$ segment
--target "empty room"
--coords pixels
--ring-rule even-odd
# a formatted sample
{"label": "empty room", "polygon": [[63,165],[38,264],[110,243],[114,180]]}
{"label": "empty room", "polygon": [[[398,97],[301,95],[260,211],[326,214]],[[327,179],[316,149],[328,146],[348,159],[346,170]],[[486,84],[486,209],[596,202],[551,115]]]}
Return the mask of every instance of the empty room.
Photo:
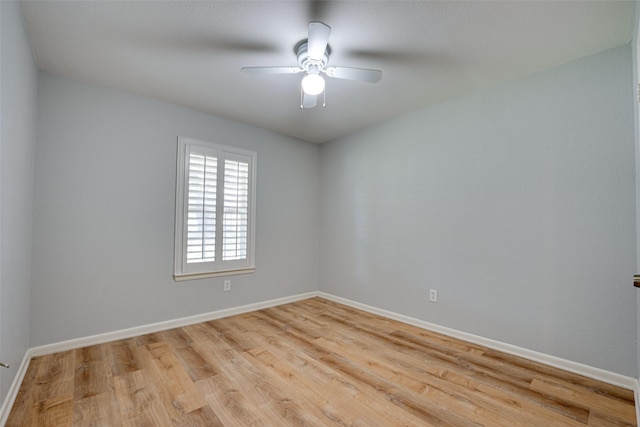
{"label": "empty room", "polygon": [[0,426],[637,426],[640,361],[640,269],[638,265],[639,5],[633,1],[0,1]]}

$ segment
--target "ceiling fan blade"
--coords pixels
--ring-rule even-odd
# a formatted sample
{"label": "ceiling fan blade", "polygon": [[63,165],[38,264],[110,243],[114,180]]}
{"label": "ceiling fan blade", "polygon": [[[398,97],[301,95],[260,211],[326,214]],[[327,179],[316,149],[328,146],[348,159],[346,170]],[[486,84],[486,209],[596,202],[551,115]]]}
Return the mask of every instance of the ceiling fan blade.
{"label": "ceiling fan blade", "polygon": [[299,67],[242,67],[241,71],[253,74],[295,74],[304,70]]}
{"label": "ceiling fan blade", "polygon": [[306,109],[315,107],[317,104],[317,95],[310,95],[304,92],[303,93],[302,95],[301,108]]}
{"label": "ceiling fan blade", "polygon": [[329,26],[321,22],[310,22],[309,25],[307,51],[310,59],[320,61],[324,56],[327,46],[331,29]]}
{"label": "ceiling fan blade", "polygon": [[367,69],[347,67],[327,67],[324,72],[330,77],[342,79],[354,80],[375,83],[379,81],[382,77],[382,71],[380,70]]}

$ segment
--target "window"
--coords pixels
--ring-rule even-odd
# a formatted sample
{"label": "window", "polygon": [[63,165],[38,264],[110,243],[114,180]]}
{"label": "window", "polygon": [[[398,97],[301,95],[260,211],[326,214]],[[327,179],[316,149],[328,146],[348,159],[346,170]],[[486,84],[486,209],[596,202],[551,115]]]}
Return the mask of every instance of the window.
{"label": "window", "polygon": [[255,181],[256,153],[231,147],[218,145],[183,137],[178,138],[174,278],[179,281],[199,278],[248,273],[254,272],[255,200]]}

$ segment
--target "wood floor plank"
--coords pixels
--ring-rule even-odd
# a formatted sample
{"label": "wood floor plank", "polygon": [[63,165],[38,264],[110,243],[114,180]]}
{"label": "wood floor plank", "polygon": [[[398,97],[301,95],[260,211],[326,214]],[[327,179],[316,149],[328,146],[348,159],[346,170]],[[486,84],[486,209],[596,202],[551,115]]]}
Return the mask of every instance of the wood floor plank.
{"label": "wood floor plank", "polygon": [[180,417],[174,420],[173,421],[175,427],[221,427],[225,425],[216,415],[209,405],[206,405]]}
{"label": "wood floor plank", "polygon": [[123,426],[139,427],[146,426],[168,426],[172,425],[172,421],[166,411],[165,407],[160,400],[158,394],[158,390],[155,384],[144,376],[144,370],[137,370],[130,373],[114,377],[115,391]]}
{"label": "wood floor plank", "polygon": [[158,342],[138,349],[146,367],[144,372],[151,382],[157,386],[157,397],[164,407],[165,411],[172,421],[206,405],[207,403],[169,346],[164,342]]}
{"label": "wood floor plank", "polygon": [[328,419],[327,424],[331,422],[340,425],[351,425],[358,420],[367,419],[367,414],[357,408],[350,406],[351,411],[346,411],[341,401],[335,401],[336,398],[346,399],[347,404],[353,397],[353,393],[346,395],[338,389],[334,387],[330,387],[326,382],[322,383],[323,394],[317,391],[320,383],[311,383],[309,373],[305,372],[306,380],[302,378],[282,360],[266,349],[255,349],[246,355],[252,363],[267,371],[271,370],[273,374],[301,389],[307,400],[317,406],[324,416]]}
{"label": "wood floor plank", "polygon": [[13,425],[46,426],[71,426],[73,422],[74,384],[74,377],[75,353],[72,351],[39,358],[38,369],[33,378],[33,386],[29,391],[28,406],[28,414],[25,421]]}
{"label": "wood floor plank", "polygon": [[[269,353],[263,349],[248,352],[256,356],[256,359],[264,362],[264,369],[271,369],[286,380],[288,384],[300,384],[297,389],[307,394],[311,394],[308,399],[314,401],[316,405],[322,407],[322,414],[328,419],[323,425],[329,422],[341,425],[382,425],[392,423],[403,425],[425,425],[425,423],[410,416],[387,408],[382,411],[378,411],[387,402],[382,399],[378,404],[372,403],[371,397],[362,393],[355,384],[344,379],[337,379],[337,373],[330,369],[316,369],[319,362],[307,356],[299,345],[287,346],[287,341],[279,338],[288,334],[288,328],[274,327],[270,329],[268,325],[261,323],[259,327],[260,334],[254,335],[256,341],[264,340],[271,349],[277,349],[278,358],[265,362],[265,357]],[[291,368],[301,372],[307,381],[300,380],[295,374],[296,371],[288,369],[282,362],[287,361]],[[360,414],[360,418],[353,419],[354,414]],[[316,390],[322,390],[321,395],[315,394]],[[251,328],[245,328],[246,333],[250,333]],[[368,401],[373,405],[367,405],[363,403]],[[253,316],[255,320],[260,321],[259,317]],[[350,405],[354,400],[357,405]]]}
{"label": "wood floor plank", "polygon": [[[424,426],[425,422],[393,407],[387,406],[384,397],[364,389],[353,381],[340,377],[338,373],[321,362],[303,354],[296,355],[282,347],[273,353],[266,349],[257,349],[248,353],[255,358],[256,365],[262,364],[264,369],[272,372],[304,394],[307,400],[312,402],[321,410],[322,414],[327,420],[324,424],[334,423],[338,425],[389,425]],[[300,369],[297,358],[304,368]],[[274,349],[274,345],[269,348]]]}
{"label": "wood floor plank", "polygon": [[599,396],[596,397],[587,390],[568,383],[553,382],[539,379],[533,379],[530,389],[535,390],[560,400],[586,406],[596,413],[605,413],[612,414],[612,418],[625,423],[631,423],[635,421],[635,407],[614,398]]}
{"label": "wood floor plank", "polygon": [[113,376],[118,376],[134,372],[140,369],[140,362],[138,361],[136,339],[124,339],[105,344],[111,365],[112,372]]}
{"label": "wood floor plank", "polygon": [[633,391],[409,325],[320,298],[313,298],[240,315],[31,359],[6,426],[333,426],[387,426],[604,427],[637,427]]}
{"label": "wood floor plank", "polygon": [[[459,417],[456,413],[445,410],[440,410],[429,401],[423,401],[401,388],[396,388],[395,385],[370,371],[365,371],[358,365],[352,363],[348,360],[317,345],[316,341],[322,337],[307,333],[302,325],[298,324],[294,326],[287,322],[287,314],[275,308],[261,311],[266,320],[276,324],[280,322],[287,325],[284,330],[290,339],[295,339],[298,346],[313,357],[321,361],[335,371],[354,381],[364,390],[375,390],[379,397],[383,397],[387,401],[422,420],[427,425],[437,426],[442,425],[476,425],[470,420]],[[307,339],[308,334],[312,339]]]}
{"label": "wood floor plank", "polygon": [[120,413],[115,395],[115,391],[95,395],[74,401],[73,425],[85,427],[112,426],[117,426],[122,425],[122,421],[120,417]]}
{"label": "wood floor plank", "polygon": [[[270,421],[266,425],[274,425],[285,422],[289,425],[322,425],[316,414],[301,409],[301,404],[307,402],[300,402],[300,397],[295,395],[288,387],[278,387],[268,380],[266,373],[261,371],[251,364],[232,347],[238,344],[236,340],[226,341],[225,333],[220,333],[217,345],[208,352],[209,357],[218,358],[217,364],[229,366],[221,373],[232,381],[245,397],[260,407],[260,415]],[[193,336],[197,336],[199,328],[195,327],[188,332]],[[208,324],[203,324],[202,326],[219,331]]]}
{"label": "wood floor plank", "polygon": [[194,382],[217,375],[219,372],[194,346],[194,340],[181,328],[162,332],[161,335],[167,342],[171,344],[177,357],[181,360],[184,367],[191,378]]}
{"label": "wood floor plank", "polygon": [[[563,416],[585,423],[588,418],[588,408],[576,403],[551,398],[545,394],[529,388],[534,378],[532,373],[524,373],[513,367],[499,365],[493,366],[484,359],[484,354],[479,356],[475,353],[464,356],[464,364],[459,363],[459,355],[451,354],[441,351],[434,354],[431,349],[426,352],[434,362],[433,364],[444,369],[448,376],[448,381],[454,382],[456,376],[452,372],[459,372],[463,377],[493,389],[499,394],[509,396],[519,396],[526,402],[533,403],[543,411],[551,410]],[[420,357],[421,344],[413,340],[408,340],[417,345],[406,352]]]}
{"label": "wood floor plank", "polygon": [[101,394],[107,393],[113,390],[113,382],[109,365],[110,363],[105,354],[103,345],[95,345],[95,346],[80,348],[75,351],[74,399],[77,401]]}
{"label": "wood floor plank", "polygon": [[588,425],[590,427],[631,427],[636,425],[634,422],[630,423],[624,422],[614,415],[608,414],[603,414],[596,411],[591,411],[589,418]]}
{"label": "wood floor plank", "polygon": [[[424,342],[412,335],[395,331],[385,336],[380,335],[374,327],[360,325],[356,328],[359,332],[360,339],[369,340],[376,343],[380,341],[399,352],[412,355],[419,359],[427,358],[430,362],[428,366],[437,366],[445,372],[461,372],[465,377],[494,388],[509,395],[516,396],[521,395],[529,401],[535,402],[541,408],[554,410],[562,415],[585,423],[588,416],[588,411],[578,406],[548,398],[543,394],[530,390],[529,387],[533,378],[533,373],[521,374],[516,367],[502,366],[492,366],[483,359],[483,354],[473,351],[464,354],[448,346],[441,347],[438,343]],[[334,330],[343,327],[348,329],[353,326],[351,321],[345,322],[341,317],[335,317],[334,313],[328,313],[323,317],[335,319],[336,323]],[[512,373],[507,372],[510,368]]]}
{"label": "wood floor plank", "polygon": [[40,387],[39,393],[42,398],[67,399],[73,397],[75,373],[75,352],[69,352],[57,353],[45,360],[37,378],[37,382]]}
{"label": "wood floor plank", "polygon": [[634,404],[634,392],[617,386],[605,383],[554,367],[529,360],[490,349],[488,349],[483,356],[490,363],[499,363],[528,370],[533,373],[536,378],[559,379],[566,383],[573,384],[582,388],[589,389],[592,393],[617,399],[629,404]]}
{"label": "wood floor plank", "polygon": [[[433,364],[422,364],[412,356],[401,354],[380,355],[375,361],[368,361],[368,368],[391,381],[402,385],[428,400],[438,402],[440,407],[445,410],[453,410],[469,419],[480,423],[487,419],[491,419],[493,425],[509,427],[514,426],[513,419],[518,418],[518,425],[535,427],[540,425],[540,420],[545,418],[551,426],[560,422],[566,425],[580,426],[585,424],[568,419],[551,411],[544,413],[544,409],[522,398],[464,376],[452,370]],[[350,360],[358,360],[359,355],[367,354],[356,347],[336,347],[328,340],[327,345]],[[534,418],[529,415],[533,412],[537,413]]]}
{"label": "wood floor plank", "polygon": [[[206,399],[219,417],[225,421],[225,425],[230,422],[235,424],[232,420],[236,417],[243,422],[236,425],[270,425],[278,422],[277,410],[273,408],[269,392],[265,394],[263,390],[255,386],[263,380],[254,377],[253,372],[248,371],[245,360],[241,359],[238,353],[230,349],[218,332],[208,324],[204,323],[184,328],[197,344],[198,348],[212,364],[219,367],[220,374],[209,380],[199,381],[199,387],[214,399]],[[225,404],[229,407],[221,407]]]}
{"label": "wood floor plank", "polygon": [[259,408],[255,407],[232,382],[228,381],[223,375],[219,375],[198,381],[196,384],[211,407],[215,415],[222,423],[226,427],[238,427],[247,426],[260,427],[268,425],[260,415]]}

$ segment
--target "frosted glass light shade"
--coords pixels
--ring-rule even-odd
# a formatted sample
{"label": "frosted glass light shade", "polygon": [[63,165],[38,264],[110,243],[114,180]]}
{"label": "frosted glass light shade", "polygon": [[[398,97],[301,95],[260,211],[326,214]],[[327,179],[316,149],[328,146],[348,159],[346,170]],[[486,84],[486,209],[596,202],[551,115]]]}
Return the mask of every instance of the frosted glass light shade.
{"label": "frosted glass light shade", "polygon": [[322,76],[318,74],[307,74],[302,81],[302,88],[305,93],[311,95],[317,95],[323,92],[325,87],[325,82]]}

